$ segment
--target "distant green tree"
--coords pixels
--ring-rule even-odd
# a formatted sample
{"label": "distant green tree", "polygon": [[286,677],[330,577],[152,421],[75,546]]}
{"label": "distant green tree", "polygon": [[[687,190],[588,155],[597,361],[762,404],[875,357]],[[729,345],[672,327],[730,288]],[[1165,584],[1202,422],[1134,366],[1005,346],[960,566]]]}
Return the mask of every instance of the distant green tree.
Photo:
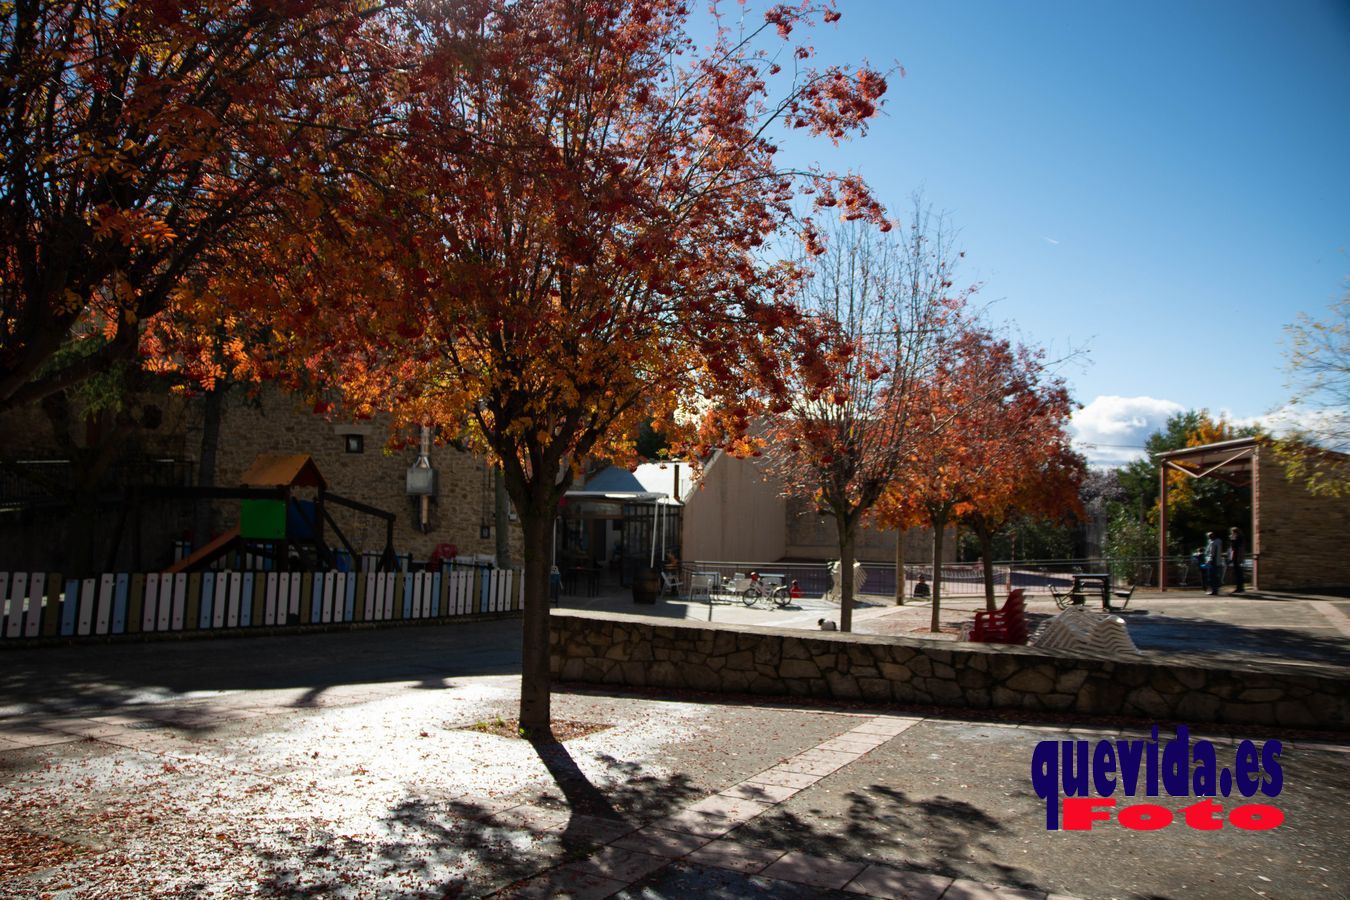
{"label": "distant green tree", "polygon": [[[1146,522],[1156,531],[1159,511],[1159,465],[1154,456],[1163,452],[1256,435],[1258,428],[1231,425],[1222,418],[1214,419],[1207,410],[1189,410],[1170,417],[1162,428],[1149,436],[1145,443],[1147,456],[1119,469],[1118,480],[1124,496],[1111,505],[1111,523],[1108,527],[1108,548],[1113,544],[1114,529],[1128,517]],[[1207,530],[1225,530],[1234,525],[1244,527],[1250,516],[1250,497],[1248,492],[1213,478],[1196,479],[1175,472],[1170,481],[1168,515],[1169,553],[1202,545]],[[1157,556],[1156,536],[1150,555]]]}

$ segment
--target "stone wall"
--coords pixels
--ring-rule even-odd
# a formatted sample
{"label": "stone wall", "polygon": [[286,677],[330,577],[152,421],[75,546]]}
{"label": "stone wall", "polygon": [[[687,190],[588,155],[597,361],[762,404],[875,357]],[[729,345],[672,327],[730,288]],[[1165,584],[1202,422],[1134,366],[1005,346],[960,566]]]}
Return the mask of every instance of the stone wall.
{"label": "stone wall", "polygon": [[[227,400],[222,417],[216,479],[217,485],[238,486],[242,474],[261,453],[304,453],[312,456],[332,492],[397,514],[393,543],[398,553],[412,553],[414,560],[425,561],[438,543],[454,543],[462,554],[495,554],[494,499],[490,472],[480,457],[445,446],[431,448],[431,462],[438,475],[438,494],[430,515],[431,530],[425,534],[416,527],[415,504],[406,493],[406,470],[417,457],[417,449],[384,450],[390,432],[384,418],[356,423],[315,414],[299,397],[268,388],[259,399],[246,400],[241,392]],[[329,509],[357,550],[381,550],[384,543],[384,521],[334,506]],[[512,564],[519,566],[523,560],[519,525],[512,525]],[[223,505],[217,528],[236,522],[237,505]],[[347,453],[347,435],[360,435],[363,445],[362,453]],[[199,418],[188,434],[188,445],[196,450],[200,443]]]}
{"label": "stone wall", "polygon": [[1346,534],[1350,534],[1350,500],[1314,496],[1300,485],[1288,481],[1272,447],[1258,444],[1255,459],[1256,471],[1252,490],[1253,518],[1260,528],[1252,538],[1251,551],[1256,554],[1256,587],[1262,590],[1310,589],[1350,586],[1350,556],[1345,551]]}
{"label": "stone wall", "polygon": [[1024,647],[942,643],[913,639],[832,633],[829,638],[791,629],[719,626],[688,622],[677,625],[644,617],[580,612],[553,613],[550,620],[551,672],[564,681],[966,708],[1000,708],[1097,715],[1120,715],[1189,723],[1221,723],[1350,729],[1350,679],[1278,670],[1195,665],[1176,658],[1151,656],[1136,662],[1082,658]]}

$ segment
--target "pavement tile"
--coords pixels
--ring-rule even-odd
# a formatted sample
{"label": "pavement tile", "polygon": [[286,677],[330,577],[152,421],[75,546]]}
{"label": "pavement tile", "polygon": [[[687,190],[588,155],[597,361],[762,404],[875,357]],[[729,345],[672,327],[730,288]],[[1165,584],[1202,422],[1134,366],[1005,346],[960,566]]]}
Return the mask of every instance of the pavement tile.
{"label": "pavement tile", "polygon": [[942,896],[942,900],[1045,900],[1046,892],[1019,889],[1001,885],[982,883],[967,879],[955,879]]}
{"label": "pavement tile", "polygon": [[937,900],[953,882],[952,878],[907,870],[883,864],[872,864],[846,885],[843,890],[891,900]]}
{"label": "pavement tile", "polygon": [[837,762],[845,765],[855,761],[863,754],[859,752],[850,752],[834,750],[826,750],[818,748],[812,748],[795,755],[793,759],[806,759],[811,761],[828,762]]}
{"label": "pavement tile", "polygon": [[685,856],[708,843],[709,838],[687,833],[671,831],[653,826],[648,826],[612,842],[611,846],[669,858],[677,858]]}
{"label": "pavement tile", "polygon": [[722,900],[758,898],[762,900],[848,900],[850,895],[835,891],[823,891],[818,888],[712,866],[692,864],[687,861],[675,861],[640,881],[620,891],[615,900],[656,900],[660,898],[718,898]]}
{"label": "pavement tile", "polygon": [[810,758],[799,756],[788,760],[781,765],[782,769],[786,771],[822,777],[831,774],[854,760],[844,761],[836,761],[814,760]]}
{"label": "pavement tile", "polygon": [[866,868],[866,864],[825,858],[798,851],[791,851],[761,871],[764,876],[818,887],[835,889],[842,888],[856,877]]}
{"label": "pavement tile", "polygon": [[742,824],[744,820],[740,820],[691,810],[685,810],[657,821],[651,824],[659,828],[711,838],[719,837]]}
{"label": "pavement tile", "polygon": [[3,734],[3,738],[18,748],[35,747],[76,742],[84,739],[82,735],[65,733],[54,731],[28,731],[24,732],[8,731]]}
{"label": "pavement tile", "polygon": [[639,879],[668,863],[670,858],[655,856],[650,854],[609,846],[598,851],[586,859],[563,866],[561,870],[593,875],[622,882],[626,884]]}
{"label": "pavement tile", "polygon": [[515,900],[532,900],[536,898],[569,898],[573,900],[602,900],[627,886],[627,882],[607,877],[564,869],[558,869],[536,877],[517,887],[503,891],[498,896]]}
{"label": "pavement tile", "polygon": [[897,720],[878,718],[851,729],[849,733],[872,734],[894,736],[902,733],[923,720],[917,719],[897,719]]}
{"label": "pavement tile", "polygon": [[607,843],[634,832],[638,826],[628,822],[583,815],[574,815],[562,826],[562,830],[567,836],[582,838],[591,838]]}
{"label": "pavement tile", "polygon": [[779,803],[798,793],[800,789],[777,785],[761,784],[750,782],[743,782],[721,792],[723,796],[754,800],[767,803]]}
{"label": "pavement tile", "polygon": [[823,775],[815,775],[808,773],[788,770],[781,764],[772,768],[746,779],[747,783],[772,785],[795,788],[799,790],[810,786],[820,780]]}
{"label": "pavement tile", "polygon": [[865,742],[850,740],[841,737],[818,745],[815,749],[825,751],[837,751],[860,755],[864,754],[878,746],[880,742]]}
{"label": "pavement tile", "polygon": [[746,821],[759,815],[773,804],[763,801],[728,797],[718,794],[685,807],[690,811],[719,816],[739,821]]}
{"label": "pavement tile", "polygon": [[712,842],[690,854],[687,861],[753,874],[758,873],[784,855],[785,851],[781,849],[749,846],[730,839],[721,839]]}

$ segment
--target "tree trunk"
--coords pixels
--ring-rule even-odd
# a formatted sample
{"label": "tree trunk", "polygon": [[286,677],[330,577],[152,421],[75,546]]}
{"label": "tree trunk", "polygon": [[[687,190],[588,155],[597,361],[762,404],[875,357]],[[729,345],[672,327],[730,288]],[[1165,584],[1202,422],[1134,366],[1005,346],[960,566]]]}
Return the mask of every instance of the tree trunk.
{"label": "tree trunk", "polygon": [[549,667],[549,535],[556,510],[542,503],[517,508],[524,537],[524,606],[522,620],[522,660],[519,723],[531,738],[547,736],[551,726],[551,679]]}
{"label": "tree trunk", "polygon": [[994,611],[998,608],[996,603],[992,557],[992,535],[989,529],[982,524],[976,524],[972,526],[980,542],[981,547],[986,604],[989,611]]}
{"label": "tree trunk", "polygon": [[[213,487],[215,483],[218,450],[225,388],[219,385],[204,394],[202,431],[199,454],[197,481],[198,487]],[[211,500],[199,499],[195,502],[193,528],[193,548],[201,548],[210,538],[212,533],[213,505]]]}
{"label": "tree trunk", "polygon": [[509,499],[505,486],[504,476],[500,466],[495,466],[493,475],[495,499],[494,514],[495,549],[498,568],[508,569],[512,567],[510,544]]}
{"label": "tree trunk", "polygon": [[840,594],[841,604],[839,630],[846,632],[851,631],[854,584],[854,574],[853,570],[854,554],[852,527],[840,529]]}
{"label": "tree trunk", "polygon": [[946,513],[932,518],[933,536],[933,576],[931,585],[932,607],[930,626],[930,632],[937,634],[940,630],[940,606],[942,579],[942,567],[944,536],[947,517]]}
{"label": "tree trunk", "polygon": [[904,542],[905,536],[905,529],[901,528],[897,530],[895,560],[895,574],[896,578],[895,599],[896,605],[903,606],[905,601],[906,588]]}

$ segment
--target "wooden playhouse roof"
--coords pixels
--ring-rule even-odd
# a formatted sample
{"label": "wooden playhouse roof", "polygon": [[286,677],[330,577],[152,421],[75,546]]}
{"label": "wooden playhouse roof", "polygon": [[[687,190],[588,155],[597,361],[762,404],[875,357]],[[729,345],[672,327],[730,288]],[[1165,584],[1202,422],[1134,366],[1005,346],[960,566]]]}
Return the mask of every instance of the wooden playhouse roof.
{"label": "wooden playhouse roof", "polygon": [[241,477],[242,485],[249,487],[314,487],[326,490],[327,485],[312,457],[306,454],[264,454],[259,456]]}

